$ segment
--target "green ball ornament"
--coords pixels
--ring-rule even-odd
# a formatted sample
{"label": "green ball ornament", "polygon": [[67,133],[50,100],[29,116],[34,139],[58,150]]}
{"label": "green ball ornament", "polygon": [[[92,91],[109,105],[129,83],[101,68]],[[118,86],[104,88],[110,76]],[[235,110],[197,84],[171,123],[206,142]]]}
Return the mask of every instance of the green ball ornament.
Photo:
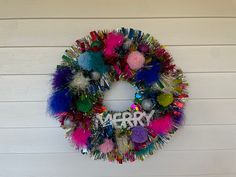
{"label": "green ball ornament", "polygon": [[157,99],[158,103],[164,107],[166,107],[172,103],[174,99],[172,94],[168,93],[169,94],[162,94],[157,97]]}
{"label": "green ball ornament", "polygon": [[91,44],[91,48],[97,50],[101,48],[102,47],[102,43],[99,41],[93,41]]}
{"label": "green ball ornament", "polygon": [[77,103],[76,102],[76,106],[77,110],[85,113],[89,112],[92,108],[93,106],[92,101],[88,98],[82,98],[84,99],[79,99]]}

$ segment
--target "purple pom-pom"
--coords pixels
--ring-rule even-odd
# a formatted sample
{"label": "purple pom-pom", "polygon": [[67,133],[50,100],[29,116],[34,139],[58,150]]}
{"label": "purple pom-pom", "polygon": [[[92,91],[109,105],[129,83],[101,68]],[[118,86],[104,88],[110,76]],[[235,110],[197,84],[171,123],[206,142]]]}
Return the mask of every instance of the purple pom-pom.
{"label": "purple pom-pom", "polygon": [[65,112],[68,112],[70,109],[72,101],[72,96],[69,90],[70,89],[65,89],[61,90],[54,92],[51,96],[48,101],[48,104],[49,112],[54,115],[57,114]]}
{"label": "purple pom-pom", "polygon": [[135,143],[143,143],[147,141],[148,137],[148,133],[146,129],[144,127],[140,126],[135,126],[137,127],[133,127],[131,131],[132,131],[131,138],[131,140]]}
{"label": "purple pom-pom", "polygon": [[184,114],[182,110],[175,110],[173,114],[175,114],[173,116],[173,120],[175,123],[175,124],[179,126],[182,125],[184,117]]}
{"label": "purple pom-pom", "polygon": [[72,78],[73,74],[70,67],[65,67],[67,66],[58,68],[57,69],[53,76],[53,80],[52,83],[53,89],[57,89],[62,87],[66,85]]}
{"label": "purple pom-pom", "polygon": [[157,62],[152,62],[151,64],[147,65],[141,69],[137,71],[135,79],[138,82],[143,81],[146,86],[150,86],[154,83],[159,80],[160,64]]}

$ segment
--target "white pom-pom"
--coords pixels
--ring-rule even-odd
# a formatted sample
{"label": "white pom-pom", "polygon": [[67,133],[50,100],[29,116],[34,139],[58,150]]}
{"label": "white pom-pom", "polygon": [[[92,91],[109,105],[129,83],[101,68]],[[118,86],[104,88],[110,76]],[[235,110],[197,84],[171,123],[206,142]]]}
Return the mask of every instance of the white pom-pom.
{"label": "white pom-pom", "polygon": [[78,90],[85,90],[89,84],[89,80],[91,79],[85,77],[82,72],[78,72],[73,78],[72,82],[70,84],[71,87]]}

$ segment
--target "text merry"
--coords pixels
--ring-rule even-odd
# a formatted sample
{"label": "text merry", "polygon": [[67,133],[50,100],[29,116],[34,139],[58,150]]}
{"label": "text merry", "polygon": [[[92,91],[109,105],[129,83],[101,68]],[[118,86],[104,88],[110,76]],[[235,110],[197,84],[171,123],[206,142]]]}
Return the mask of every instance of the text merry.
{"label": "text merry", "polygon": [[129,112],[117,113],[111,114],[107,114],[105,118],[101,115],[98,114],[97,117],[101,124],[104,125],[109,122],[111,121],[114,127],[116,128],[120,128],[133,127],[139,125],[144,126],[149,124],[150,120],[152,117],[155,111],[153,109],[149,114],[145,112],[142,112],[138,111],[133,113]]}

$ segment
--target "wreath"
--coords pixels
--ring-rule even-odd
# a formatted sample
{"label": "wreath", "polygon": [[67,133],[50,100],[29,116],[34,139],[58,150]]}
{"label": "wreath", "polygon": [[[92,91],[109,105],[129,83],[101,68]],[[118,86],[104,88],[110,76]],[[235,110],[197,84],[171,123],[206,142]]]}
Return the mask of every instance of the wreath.
{"label": "wreath", "polygon": [[[66,135],[75,147],[83,154],[88,154],[95,159],[102,159],[121,163],[131,161],[140,160],[144,160],[146,156],[152,155],[154,151],[161,148],[166,143],[181,124],[183,119],[183,110],[188,94],[186,90],[187,83],[181,70],[176,68],[172,61],[172,57],[166,50],[154,37],[139,30],[120,28],[120,29],[109,31],[92,31],[89,35],[84,38],[77,40],[74,45],[67,49],[62,57],[62,62],[57,67],[52,79],[52,92],[48,102],[50,114],[57,118],[60,122],[62,128],[66,129]],[[116,111],[108,109],[104,104],[104,93],[110,89],[113,84],[120,81],[127,82],[131,84],[135,89],[135,94],[131,105],[124,111]]]}

